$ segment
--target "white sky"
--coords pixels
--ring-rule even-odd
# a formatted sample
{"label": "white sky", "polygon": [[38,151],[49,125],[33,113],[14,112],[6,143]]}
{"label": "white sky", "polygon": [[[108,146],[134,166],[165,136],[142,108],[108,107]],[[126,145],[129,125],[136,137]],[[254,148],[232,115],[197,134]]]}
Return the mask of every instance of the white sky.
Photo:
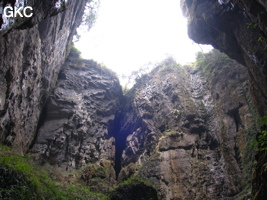
{"label": "white sky", "polygon": [[[98,18],[93,28],[88,32],[81,33],[81,38],[79,42],[74,45],[82,52],[82,57],[86,59],[92,59],[107,66],[118,74],[127,74],[137,69],[150,62],[154,63],[159,62],[171,55],[178,63],[183,64],[194,61],[196,52],[201,51],[200,47],[187,37],[187,21],[183,16],[180,7],[180,0],[101,0],[101,4],[99,9]],[[212,48],[209,46],[201,45],[201,48],[205,51]]]}

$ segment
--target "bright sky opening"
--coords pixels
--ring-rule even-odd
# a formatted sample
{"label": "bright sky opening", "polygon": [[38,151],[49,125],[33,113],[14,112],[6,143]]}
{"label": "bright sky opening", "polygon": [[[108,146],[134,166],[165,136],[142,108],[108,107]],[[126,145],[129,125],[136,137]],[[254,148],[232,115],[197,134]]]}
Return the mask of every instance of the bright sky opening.
{"label": "bright sky opening", "polygon": [[101,0],[97,21],[93,27],[89,32],[82,31],[80,40],[75,45],[82,53],[82,57],[86,59],[92,59],[107,66],[119,75],[124,74],[130,74],[132,71],[137,70],[148,63],[155,63],[160,62],[171,55],[178,63],[183,64],[194,61],[196,53],[202,49],[205,53],[213,47],[206,45],[201,45],[201,47],[188,38],[187,33],[187,20],[182,14],[180,7],[180,0]]}

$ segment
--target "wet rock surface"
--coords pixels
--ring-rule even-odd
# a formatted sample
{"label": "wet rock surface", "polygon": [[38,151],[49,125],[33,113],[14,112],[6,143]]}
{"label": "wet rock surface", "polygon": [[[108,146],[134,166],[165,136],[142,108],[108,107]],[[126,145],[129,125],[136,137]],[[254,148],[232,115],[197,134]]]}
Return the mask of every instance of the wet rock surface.
{"label": "wet rock surface", "polygon": [[83,10],[85,6],[85,1],[69,1],[68,9],[56,12],[55,1],[28,1],[28,5],[32,5],[35,12],[34,18],[30,18],[34,23],[26,29],[19,29],[13,28],[9,29],[9,33],[0,38],[0,64],[1,68],[0,73],[1,90],[0,94],[0,139],[2,143],[12,146],[22,153],[26,152],[31,144],[35,134],[41,110],[45,102],[47,97],[55,85],[58,75],[60,69],[65,60],[69,46],[76,28],[79,24],[83,14]]}

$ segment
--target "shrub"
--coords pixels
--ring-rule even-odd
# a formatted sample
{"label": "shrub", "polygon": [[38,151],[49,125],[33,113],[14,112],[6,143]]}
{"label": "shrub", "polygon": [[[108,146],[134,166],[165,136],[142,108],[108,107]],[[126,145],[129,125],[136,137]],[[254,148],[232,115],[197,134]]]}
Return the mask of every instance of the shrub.
{"label": "shrub", "polygon": [[[0,199],[17,200],[15,199],[26,200],[48,199],[51,200],[71,200],[75,199],[84,200],[99,200],[105,198],[104,194],[95,193],[90,191],[89,188],[83,185],[75,186],[77,185],[71,185],[61,182],[52,179],[47,171],[45,171],[42,167],[35,164],[28,155],[22,156],[13,151],[12,149],[2,145],[0,145]],[[100,169],[98,173],[103,173]]]}
{"label": "shrub", "polygon": [[261,118],[261,122],[262,128],[263,129],[257,137],[257,139],[252,141],[251,146],[255,147],[257,151],[264,151],[264,152],[267,156],[267,115]]}

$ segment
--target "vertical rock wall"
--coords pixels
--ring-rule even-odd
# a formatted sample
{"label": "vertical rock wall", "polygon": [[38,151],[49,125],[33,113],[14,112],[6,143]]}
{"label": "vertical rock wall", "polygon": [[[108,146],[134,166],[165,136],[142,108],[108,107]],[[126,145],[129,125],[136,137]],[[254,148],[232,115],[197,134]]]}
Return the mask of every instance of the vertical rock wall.
{"label": "vertical rock wall", "polygon": [[129,99],[121,126],[121,137],[126,137],[126,147],[122,154],[122,163],[123,167],[119,175],[119,181],[132,176],[139,176],[154,183],[164,199],[238,199],[249,194],[249,190],[251,178],[251,171],[253,156],[253,149],[248,145],[257,132],[256,113],[252,103],[248,88],[248,74],[244,67],[215,51],[214,63],[205,63],[211,67],[206,71],[202,67],[194,68],[192,66],[180,67],[172,60],[168,60],[148,75],[143,77],[135,87],[129,93]]}
{"label": "vertical rock wall", "polygon": [[63,68],[59,75],[59,78],[53,93],[48,99],[44,109],[38,133],[31,152],[40,154],[42,158],[51,164],[55,164],[59,166],[64,170],[70,171],[82,167],[89,163],[95,163],[101,160],[107,160],[114,166],[115,154],[115,145],[114,131],[116,127],[114,123],[119,110],[122,97],[122,91],[118,80],[114,74],[110,71],[92,61],[79,60],[72,50]]}
{"label": "vertical rock wall", "polygon": [[[237,0],[219,1],[199,0],[195,1],[189,0],[182,0],[181,4],[188,21],[188,34],[191,39],[198,43],[207,44],[212,44],[215,48],[224,52],[228,55],[244,65],[248,67],[250,82],[250,91],[251,93],[258,112],[261,117],[266,115],[267,107],[267,37],[267,8],[265,0]],[[266,171],[263,169],[267,161],[267,158],[264,152],[259,152],[256,156],[257,164],[254,175],[253,188],[252,192],[255,199],[265,199],[267,194],[267,186]],[[267,127],[262,127],[263,131]]]}
{"label": "vertical rock wall", "polygon": [[[135,176],[152,181],[164,199],[241,199],[249,196],[250,181],[253,158],[253,150],[248,145],[258,130],[255,111],[249,92],[248,76],[250,79],[250,85],[257,111],[263,116],[267,104],[266,92],[266,47],[265,10],[260,9],[267,4],[260,0],[260,6],[244,1],[231,1],[185,0],[183,6],[189,21],[189,36],[199,43],[208,43],[221,50],[248,67],[249,71],[215,51],[215,60],[208,63],[201,61],[196,68],[189,66],[181,68],[170,58],[149,75],[145,75],[127,95],[124,109],[120,109],[123,99],[118,81],[112,73],[93,62],[78,59],[73,50],[65,63],[67,52],[76,28],[81,20],[86,1],[41,1],[29,0],[28,4],[34,7],[34,16],[29,19],[18,19],[0,34],[0,142],[12,146],[23,154],[31,148],[31,152],[40,155],[40,159],[50,163],[59,165],[63,170],[72,170],[93,163],[97,165],[86,168],[90,176],[91,170],[101,169],[98,172],[99,176],[108,176],[109,184],[115,183],[115,168],[119,181]],[[102,183],[98,178],[94,183],[89,175],[90,185]],[[261,177],[258,177],[257,188],[261,187]],[[265,195],[261,191],[259,199]],[[109,172],[101,173],[108,168]],[[59,74],[64,62],[64,67]]]}
{"label": "vertical rock wall", "polygon": [[220,1],[198,0],[196,1],[188,0],[181,1],[181,6],[188,20],[188,36],[197,43],[206,44],[211,44],[213,47],[222,51],[235,60],[248,67],[250,82],[250,87],[257,109],[262,117],[267,109],[267,91],[266,87],[267,83],[267,51],[266,47],[267,43],[267,28],[266,24],[267,14],[265,4],[256,0],[250,1],[245,0],[237,1],[233,0],[227,1]]}
{"label": "vertical rock wall", "polygon": [[39,119],[40,112],[44,104],[49,93],[54,86],[60,69],[65,60],[68,49],[75,31],[81,20],[86,1],[85,0],[75,1],[68,1],[68,4],[58,8],[55,5],[56,1],[37,1],[29,0],[27,5],[32,6],[34,11],[34,16],[29,19],[18,20],[7,30],[10,32],[2,31],[0,39],[0,86],[0,141],[5,144],[12,146],[22,153],[27,151],[34,137]]}
{"label": "vertical rock wall", "polygon": [[72,49],[60,73],[55,89],[48,99],[42,113],[37,134],[30,152],[36,155],[36,159],[59,167],[64,171],[72,171],[83,168],[81,177],[89,186],[91,191],[102,192],[106,192],[113,188],[116,182],[116,176],[114,168],[115,164],[115,152],[116,120],[118,116],[122,99],[122,90],[118,80],[114,73],[91,60],[81,60],[78,56],[74,49]]}

